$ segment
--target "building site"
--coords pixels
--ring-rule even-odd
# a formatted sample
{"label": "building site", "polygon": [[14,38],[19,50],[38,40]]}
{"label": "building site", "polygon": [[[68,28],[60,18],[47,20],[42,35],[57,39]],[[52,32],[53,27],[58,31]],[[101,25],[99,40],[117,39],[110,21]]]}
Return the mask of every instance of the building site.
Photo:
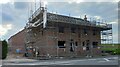
{"label": "building site", "polygon": [[94,20],[92,21],[88,20],[87,15],[85,15],[83,19],[70,16],[63,15],[55,13],[49,12],[47,11],[47,7],[45,6],[40,6],[29,18],[27,23],[23,30],[14,35],[10,37],[8,41],[10,45],[10,49],[9,49],[12,54],[16,54],[17,53],[21,55],[25,55],[26,57],[39,58],[47,58],[66,57],[83,57],[90,56],[95,57],[93,56],[101,55],[101,43],[106,44],[104,43],[112,44],[113,39],[112,36],[112,24],[107,24],[107,23]]}

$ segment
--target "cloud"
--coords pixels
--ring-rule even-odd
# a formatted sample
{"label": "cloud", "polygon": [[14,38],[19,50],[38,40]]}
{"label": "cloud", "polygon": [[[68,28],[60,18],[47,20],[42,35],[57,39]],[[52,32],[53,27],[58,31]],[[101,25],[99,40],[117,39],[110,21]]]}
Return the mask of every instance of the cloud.
{"label": "cloud", "polygon": [[1,4],[4,4],[10,2],[10,0],[4,0],[0,1]]}
{"label": "cloud", "polygon": [[117,24],[119,22],[109,22],[109,24]]}
{"label": "cloud", "polygon": [[[15,5],[16,4],[7,3],[6,4],[2,4],[2,11],[0,11],[1,16],[2,20],[0,18],[0,22],[1,20],[2,22],[0,26],[0,31],[2,31],[0,34],[0,38],[2,34],[2,39],[7,39],[11,36],[15,34],[15,33],[19,31],[19,29],[24,28],[24,27],[27,22],[26,22],[28,18],[28,11],[26,7],[18,7],[18,4],[16,8]],[[19,2],[19,6],[21,4],[22,6],[22,3],[27,4],[23,2],[21,2],[20,4]]]}
{"label": "cloud", "polygon": [[5,24],[7,25],[3,25],[3,29],[4,28],[8,30],[11,30],[13,25],[11,24]]}
{"label": "cloud", "polygon": [[84,2],[84,0],[75,0],[76,3]]}
{"label": "cloud", "polygon": [[24,9],[28,7],[29,6],[27,2],[14,2],[14,4],[15,8],[20,9]]}
{"label": "cloud", "polygon": [[[70,4],[74,2],[76,3],[85,2],[119,2],[119,0],[45,0],[48,2],[68,2]],[[35,0],[3,0],[1,2],[0,0],[0,4],[5,4],[9,2],[13,2],[11,3],[16,2],[34,2]],[[39,0],[36,0],[37,3],[38,1],[39,3]],[[45,1],[43,0],[42,0],[40,1]]]}
{"label": "cloud", "polygon": [[12,28],[12,24],[7,24],[5,25],[0,25],[0,36],[3,36],[7,34],[9,30],[13,29]]}
{"label": "cloud", "polygon": [[12,16],[6,13],[3,13],[2,11],[2,20],[5,21],[13,21],[13,20]]}
{"label": "cloud", "polygon": [[109,24],[111,24],[115,26],[116,28],[118,25],[118,19],[115,19],[115,20],[107,22]]}
{"label": "cloud", "polygon": [[102,16],[94,16],[94,18],[98,20],[103,18],[100,17]]}

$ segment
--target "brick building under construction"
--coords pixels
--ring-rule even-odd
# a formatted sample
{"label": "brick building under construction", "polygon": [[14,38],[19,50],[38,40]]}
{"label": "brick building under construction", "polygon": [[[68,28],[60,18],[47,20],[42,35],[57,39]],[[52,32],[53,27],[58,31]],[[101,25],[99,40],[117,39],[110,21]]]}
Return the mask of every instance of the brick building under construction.
{"label": "brick building under construction", "polygon": [[[111,24],[107,24],[102,22],[92,21],[88,21],[86,15],[85,15],[84,19],[72,17],[71,16],[67,16],[56,14],[54,14],[46,11],[48,10],[44,7],[40,7],[35,11],[29,19],[26,25],[24,30],[23,30],[19,33],[13,36],[8,40],[12,45],[11,50],[14,46],[14,48],[13,52],[14,51],[20,47],[18,45],[21,45],[21,50],[22,48],[24,52],[21,53],[26,53],[27,56],[32,57],[79,57],[89,55],[93,56],[102,54],[101,53],[100,46],[101,42],[106,43],[111,43],[112,37],[112,26]],[[16,46],[16,44],[18,48],[15,47]],[[21,41],[18,41],[19,40]]]}
{"label": "brick building under construction", "polygon": [[111,39],[106,40],[106,37],[107,35],[109,39],[112,33],[112,26],[113,25],[104,23],[93,21],[94,22],[88,21],[86,15],[84,19],[67,16],[57,14],[49,13],[45,7],[40,7],[39,9],[35,11],[31,17],[30,17],[28,22],[25,28],[26,30],[26,39],[25,39],[27,54],[28,52],[29,56],[50,57],[76,57],[89,55],[93,56],[102,54],[100,48],[101,40],[110,42]]}

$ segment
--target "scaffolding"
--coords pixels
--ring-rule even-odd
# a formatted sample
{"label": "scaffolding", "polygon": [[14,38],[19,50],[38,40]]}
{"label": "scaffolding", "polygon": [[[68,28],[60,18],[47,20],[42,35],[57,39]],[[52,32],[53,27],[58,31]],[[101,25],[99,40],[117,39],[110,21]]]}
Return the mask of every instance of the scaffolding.
{"label": "scaffolding", "polygon": [[104,44],[113,44],[113,38],[112,29],[107,30],[101,31],[101,42]]}

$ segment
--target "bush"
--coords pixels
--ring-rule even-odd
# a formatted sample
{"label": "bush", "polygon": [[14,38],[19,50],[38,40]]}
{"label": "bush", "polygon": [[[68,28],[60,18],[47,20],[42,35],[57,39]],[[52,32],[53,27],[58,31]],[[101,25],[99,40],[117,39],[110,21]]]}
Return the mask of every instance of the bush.
{"label": "bush", "polygon": [[2,59],[5,59],[7,57],[8,49],[8,45],[6,40],[3,40],[2,43]]}

